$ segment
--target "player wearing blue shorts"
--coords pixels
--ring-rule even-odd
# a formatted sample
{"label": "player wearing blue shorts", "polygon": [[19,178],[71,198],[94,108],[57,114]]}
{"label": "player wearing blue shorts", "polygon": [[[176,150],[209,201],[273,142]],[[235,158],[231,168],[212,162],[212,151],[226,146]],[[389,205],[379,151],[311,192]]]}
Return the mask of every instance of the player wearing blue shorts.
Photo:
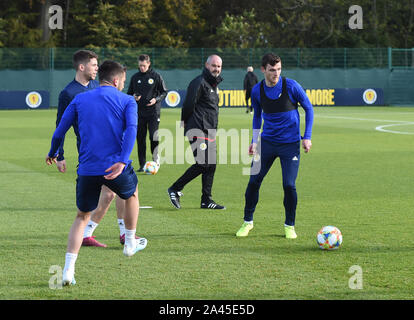
{"label": "player wearing blue shorts", "polygon": [[[253,125],[253,136],[252,143],[249,147],[249,154],[253,156],[250,178],[245,194],[244,223],[236,234],[237,237],[245,237],[253,227],[253,215],[259,199],[259,192],[261,184],[276,158],[280,159],[281,164],[284,195],[285,221],[285,237],[292,239],[297,237],[294,227],[295,223],[297,200],[297,195],[295,182],[297,177],[300,159],[300,140],[305,152],[309,152],[312,145],[311,140],[313,121],[313,108],[303,88],[294,80],[281,77],[281,58],[270,53],[263,56],[261,69],[266,78],[254,86],[252,90],[252,105],[254,110]],[[300,118],[298,110],[298,102],[305,111],[305,130],[303,138],[300,133]],[[260,142],[258,140],[263,120],[263,129],[260,135]]]}
{"label": "player wearing blue shorts", "polygon": [[[98,55],[90,50],[80,49],[73,54],[73,65],[76,71],[75,78],[59,93],[58,107],[56,123],[56,128],[59,124],[64,112],[73,99],[80,93],[91,90],[99,87],[99,82],[95,80],[98,70]],[[101,192],[100,199],[97,207],[91,215],[90,221],[85,228],[82,246],[106,247],[106,245],[96,240],[93,233],[108,210],[112,202],[115,197],[115,193],[103,185]],[[124,201],[116,196],[116,208],[118,220],[118,224],[120,231],[120,242],[124,245],[125,232],[123,216],[124,205]],[[59,172],[65,173],[67,169],[66,162],[64,155],[64,139],[58,150],[58,156],[56,165]],[[73,128],[77,138],[77,148],[79,151],[80,141],[79,132],[76,120],[74,121]]]}
{"label": "player wearing blue shorts", "polygon": [[100,87],[77,95],[69,105],[65,111],[60,122],[53,135],[50,151],[46,157],[46,164],[56,163],[58,155],[58,149],[66,133],[76,120],[77,121],[80,139],[79,152],[79,165],[77,170],[76,199],[78,212],[69,234],[65,265],[63,272],[63,285],[75,284],[75,264],[82,242],[84,229],[90,217],[91,212],[97,207],[102,186],[106,186],[114,192],[125,201],[124,219],[125,223],[125,243],[123,253],[127,256],[131,256],[146,247],[147,242],[146,238],[136,238],[135,233],[139,210],[139,206],[137,184],[138,180],[134,172],[129,158],[135,143],[137,128],[137,107],[133,98],[121,92],[124,86],[126,74],[126,69],[118,63],[113,61],[105,61],[99,68]]}

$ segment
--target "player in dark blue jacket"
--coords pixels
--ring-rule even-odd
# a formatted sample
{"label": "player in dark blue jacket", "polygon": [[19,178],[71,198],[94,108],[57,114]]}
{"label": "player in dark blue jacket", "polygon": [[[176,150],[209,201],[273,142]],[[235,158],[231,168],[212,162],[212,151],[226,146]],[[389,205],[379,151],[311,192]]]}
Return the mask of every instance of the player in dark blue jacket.
{"label": "player in dark blue jacket", "polygon": [[[79,50],[73,54],[73,62],[76,72],[74,81],[72,81],[60,92],[58,102],[58,107],[56,123],[56,128],[59,124],[64,112],[73,99],[80,93],[99,87],[99,83],[95,80],[98,70],[98,57],[94,52],[87,50]],[[59,147],[59,154],[56,165],[60,172],[66,172],[66,162],[64,158],[64,139]],[[77,138],[77,147],[79,148],[80,141],[77,123],[75,121],[73,128]]]}
{"label": "player in dark blue jacket", "polygon": [[66,109],[58,126],[53,135],[50,151],[46,157],[46,162],[49,166],[57,161],[58,151],[66,133],[73,124],[77,122],[80,136],[78,176],[76,186],[76,199],[78,210],[76,218],[69,233],[67,250],[63,275],[63,285],[76,284],[74,277],[77,256],[82,243],[84,229],[89,220],[91,212],[96,208],[98,204],[102,186],[106,186],[114,192],[121,198],[125,200],[124,218],[125,222],[125,238],[124,255],[130,256],[145,248],[147,242],[145,238],[136,238],[135,234],[139,208],[137,185],[138,181],[129,158],[135,143],[137,124],[137,107],[134,98],[119,91],[123,90],[126,74],[126,69],[118,63],[113,61],[105,61],[99,68],[100,87],[94,90],[78,94]]}
{"label": "player in dark blue jacket", "polygon": [[[300,140],[305,152],[309,152],[312,145],[311,140],[313,121],[313,108],[303,88],[294,80],[281,77],[281,58],[269,52],[262,59],[262,69],[265,79],[255,85],[252,91],[252,105],[254,110],[253,125],[253,136],[252,143],[249,148],[249,153],[253,158],[249,182],[245,194],[244,223],[235,236],[245,237],[253,227],[253,216],[259,197],[259,190],[262,182],[272,165],[275,159],[279,157],[281,163],[284,194],[285,220],[285,232],[286,238],[293,239],[297,237],[294,227],[295,223],[297,200],[297,195],[295,182],[297,177],[300,159]],[[298,110],[299,103],[305,111],[305,129],[303,138],[300,132],[300,118]],[[263,122],[263,131],[259,133]]]}

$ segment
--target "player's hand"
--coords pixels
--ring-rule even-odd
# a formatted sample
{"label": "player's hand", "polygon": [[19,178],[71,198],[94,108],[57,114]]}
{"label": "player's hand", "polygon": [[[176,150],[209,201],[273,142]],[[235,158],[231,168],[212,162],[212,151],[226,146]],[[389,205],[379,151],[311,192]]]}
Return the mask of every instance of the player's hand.
{"label": "player's hand", "polygon": [[57,168],[59,172],[64,173],[66,172],[66,161],[64,160],[60,160],[62,161],[57,161],[56,164]]}
{"label": "player's hand", "polygon": [[303,139],[302,142],[302,146],[306,154],[307,153],[310,151],[312,144],[310,139]]}
{"label": "player's hand", "polygon": [[116,178],[122,173],[125,166],[125,163],[119,162],[117,162],[107,169],[106,168],[105,172],[109,172],[109,174],[105,175],[104,174],[104,178],[108,180],[112,180]]}
{"label": "player's hand", "polygon": [[138,101],[141,99],[141,95],[139,96],[138,97],[135,93],[133,96],[137,102]]}
{"label": "player's hand", "polygon": [[48,165],[52,165],[52,164],[57,162],[57,156],[55,157],[50,157],[47,155],[45,159],[46,164]]}
{"label": "player's hand", "polygon": [[152,98],[146,106],[151,106],[155,104],[156,103],[156,99],[154,98]]}
{"label": "player's hand", "polygon": [[256,152],[257,143],[253,143],[251,144],[250,144],[248,152],[249,155],[254,155]]}

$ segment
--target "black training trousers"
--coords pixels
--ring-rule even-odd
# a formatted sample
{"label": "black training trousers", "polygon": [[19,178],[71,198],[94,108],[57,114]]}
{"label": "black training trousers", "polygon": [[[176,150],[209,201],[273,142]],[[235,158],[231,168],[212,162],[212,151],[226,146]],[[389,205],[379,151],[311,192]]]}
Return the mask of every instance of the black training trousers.
{"label": "black training trousers", "polygon": [[190,141],[191,146],[196,163],[189,167],[185,172],[171,187],[174,191],[181,191],[185,185],[200,175],[202,175],[202,193],[201,202],[207,202],[212,199],[212,188],[214,176],[216,168],[216,156],[217,154],[216,139],[209,139],[202,137],[193,137]]}
{"label": "black training trousers", "polygon": [[151,149],[152,159],[154,161],[156,161],[158,156],[157,152],[158,142],[159,144],[158,137],[158,131],[160,119],[158,115],[144,116],[138,116],[137,141],[138,156],[140,167],[141,169],[145,165],[146,161],[146,143],[147,131],[149,131],[149,136]]}

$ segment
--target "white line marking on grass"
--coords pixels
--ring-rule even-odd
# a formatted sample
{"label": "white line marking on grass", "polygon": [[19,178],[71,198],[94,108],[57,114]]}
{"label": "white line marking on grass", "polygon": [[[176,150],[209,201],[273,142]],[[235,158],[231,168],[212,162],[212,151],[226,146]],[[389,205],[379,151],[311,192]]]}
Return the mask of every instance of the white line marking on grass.
{"label": "white line marking on grass", "polygon": [[375,119],[359,118],[350,117],[338,116],[327,116],[315,115],[315,117],[323,118],[338,119],[353,120],[362,121],[383,122],[391,122],[392,124],[378,126],[374,129],[381,132],[400,134],[404,134],[413,135],[414,133],[414,132],[410,132],[398,131],[384,129],[384,128],[389,127],[395,126],[414,125],[414,122],[403,121],[397,120]]}
{"label": "white line marking on grass", "polygon": [[377,119],[359,118],[350,117],[340,116],[327,116],[315,115],[315,117],[326,118],[338,119],[353,120],[363,121],[382,122],[403,123],[407,124],[411,124],[413,122],[395,120]]}
{"label": "white line marking on grass", "polygon": [[406,134],[410,135],[414,134],[414,132],[410,132],[396,131],[384,129],[384,128],[389,127],[395,126],[410,125],[414,125],[414,122],[410,122],[412,123],[407,123],[393,124],[378,126],[375,129],[375,130],[383,132],[399,134]]}

